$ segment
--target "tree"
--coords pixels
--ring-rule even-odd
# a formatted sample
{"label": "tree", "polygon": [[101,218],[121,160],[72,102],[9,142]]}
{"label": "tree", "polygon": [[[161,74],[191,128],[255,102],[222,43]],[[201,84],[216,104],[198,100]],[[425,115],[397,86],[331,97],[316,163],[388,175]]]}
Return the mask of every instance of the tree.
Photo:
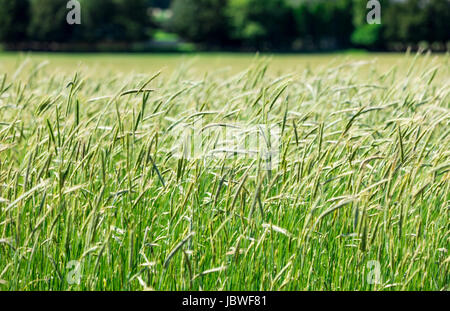
{"label": "tree", "polygon": [[[400,2],[391,0],[388,7],[383,7],[382,22],[384,26],[384,39],[389,42],[401,42],[406,44],[417,43],[428,38],[430,36],[430,32],[426,24],[426,12],[430,2],[425,2],[421,0],[407,0]],[[442,12],[436,14],[437,19]]]}
{"label": "tree", "polygon": [[384,26],[387,19],[388,14],[384,14],[389,10],[389,0],[379,0],[382,9],[381,14],[381,18],[382,24],[368,24],[367,19],[367,14],[369,13],[368,4],[368,0],[353,0],[353,24],[355,29],[351,35],[351,41],[354,45],[359,46],[365,47],[371,49],[377,48],[381,48],[385,45],[383,33],[385,30]]}
{"label": "tree", "polygon": [[171,0],[150,0],[150,3],[152,7],[155,7],[163,9],[167,9],[169,8],[171,4]]}
{"label": "tree", "polygon": [[358,46],[361,46],[369,48],[376,48],[381,44],[382,40],[382,26],[379,24],[363,24],[355,29],[355,30],[352,34],[351,39],[352,43]]}
{"label": "tree", "polygon": [[307,0],[287,0],[291,7],[294,13],[296,22],[296,27],[300,39],[317,49],[322,47],[331,48],[342,48],[350,45],[350,36],[354,29],[352,21],[353,16],[352,5],[352,0],[336,0],[334,1],[320,0],[311,1]]}
{"label": "tree", "polygon": [[22,41],[26,39],[29,19],[29,0],[0,0],[0,19],[1,23],[0,30],[0,42],[13,43]]}
{"label": "tree", "polygon": [[185,39],[197,43],[203,43],[217,45],[221,45],[228,41],[227,31],[228,29],[228,22],[225,15],[225,11],[227,0],[173,0],[171,7],[173,14],[168,27]]}
{"label": "tree", "polygon": [[331,31],[332,35],[336,38],[336,41],[339,47],[348,47],[351,43],[351,35],[354,30],[353,19],[353,4],[352,0],[338,0],[333,3],[334,4],[333,9],[334,12],[332,20]]}
{"label": "tree", "polygon": [[67,0],[31,0],[31,8],[32,16],[29,31],[30,37],[34,40],[48,42],[63,42],[72,41],[93,43],[103,41],[121,41],[132,42],[144,40],[148,37],[148,33],[150,22],[150,17],[148,14],[148,0],[79,0],[81,5],[81,25],[68,25],[66,18],[68,13],[67,4]]}
{"label": "tree", "polygon": [[256,0],[230,0],[227,11],[228,16],[231,22],[231,35],[233,39],[240,41],[247,45],[261,49],[277,49],[290,48],[292,42],[296,35],[294,15],[289,7],[284,0],[268,0],[264,1]]}
{"label": "tree", "polygon": [[64,42],[72,40],[72,32],[75,26],[72,26],[67,23],[66,18],[68,11],[66,7],[67,3],[67,0],[30,0],[30,10],[31,18],[28,30],[31,39],[44,42]]}
{"label": "tree", "polygon": [[412,43],[416,43],[426,38],[426,34],[427,30],[424,26],[426,18],[425,12],[422,0],[408,0],[401,4],[401,9],[400,13],[398,17],[400,21],[398,32],[398,36],[403,42]]}
{"label": "tree", "polygon": [[450,1],[446,0],[430,0],[430,2],[426,9],[425,14],[425,28],[429,31],[426,35],[427,40],[434,42],[442,42],[442,43],[450,41],[450,32],[448,29],[448,24],[450,20]]}
{"label": "tree", "polygon": [[82,11],[82,20],[81,27],[76,27],[76,37],[77,41],[95,42],[100,41],[114,41],[119,35],[120,29],[115,23],[114,19],[116,15],[116,7],[114,2],[110,0],[80,0]]}
{"label": "tree", "polygon": [[129,41],[140,41],[148,38],[149,28],[151,25],[150,15],[148,13],[149,6],[147,0],[114,0],[116,12],[115,21],[120,30],[118,39]]}

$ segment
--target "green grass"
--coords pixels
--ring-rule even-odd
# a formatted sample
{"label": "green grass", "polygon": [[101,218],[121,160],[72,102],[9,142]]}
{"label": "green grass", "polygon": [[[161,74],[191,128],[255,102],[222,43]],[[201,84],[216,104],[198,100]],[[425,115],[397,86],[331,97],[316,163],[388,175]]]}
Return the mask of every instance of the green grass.
{"label": "green grass", "polygon": [[[153,73],[161,70],[163,75],[170,75],[180,67],[189,65],[190,73],[197,76],[219,72],[229,74],[236,74],[247,69],[255,59],[255,54],[233,53],[209,53],[165,54],[161,53],[147,54],[104,53],[100,54],[80,53],[35,53],[31,54],[27,53],[3,52],[0,56],[0,71],[12,75],[20,65],[26,62],[31,66],[41,64],[46,67],[46,72],[53,75],[60,74],[72,75],[76,71],[83,71],[85,75],[101,77],[120,74],[133,74],[142,73],[151,75]],[[285,54],[263,55],[272,59],[268,71],[274,75],[279,75],[288,72],[302,71],[328,65],[335,66],[339,63],[346,62],[373,62],[379,71],[384,72],[397,65],[399,71],[405,70],[406,57],[401,54],[387,53],[368,54],[358,50],[351,50],[345,53],[327,54]],[[360,69],[364,72],[371,67],[366,66]],[[433,56],[432,57],[442,59],[446,56]],[[414,56],[407,56],[410,61]],[[28,74],[25,69],[22,74]]]}
{"label": "green grass", "polygon": [[179,40],[179,36],[177,34],[173,33],[169,33],[165,31],[161,30],[156,30],[154,34],[153,35],[153,40],[158,41],[175,41]]}
{"label": "green grass", "polygon": [[[270,60],[247,55],[210,54],[197,56],[93,55],[36,55],[0,54],[1,69],[5,74],[0,76],[0,290],[428,290],[448,290],[450,257],[448,253],[450,233],[449,56],[349,55],[275,56]],[[220,133],[209,129],[276,125],[281,131],[279,161],[269,170],[265,169],[266,161],[259,153],[244,157],[232,152],[225,152],[214,158],[182,158],[176,156],[175,129],[201,119],[207,134],[200,137],[206,152],[220,148]],[[68,281],[74,273],[73,260],[81,263],[79,285]],[[376,261],[380,266],[380,282],[368,282]],[[269,132],[263,135],[267,145],[273,142]]]}

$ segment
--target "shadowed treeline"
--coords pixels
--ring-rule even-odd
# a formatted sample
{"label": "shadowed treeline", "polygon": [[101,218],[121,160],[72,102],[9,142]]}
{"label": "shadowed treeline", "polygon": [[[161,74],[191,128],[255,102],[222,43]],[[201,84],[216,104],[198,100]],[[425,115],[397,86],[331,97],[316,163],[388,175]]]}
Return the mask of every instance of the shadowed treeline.
{"label": "shadowed treeline", "polygon": [[69,11],[66,7],[68,0],[0,0],[0,41],[6,49],[24,50],[31,49],[56,50],[140,50],[160,48],[171,42],[170,48],[179,48],[182,41],[193,43],[195,49],[209,50],[312,51],[360,48],[375,50],[403,50],[408,47],[419,48],[429,48],[435,51],[448,51],[450,36],[447,23],[450,18],[450,0],[379,0],[381,7],[381,24],[368,24],[365,17],[371,10],[367,0],[143,0],[79,0],[81,7],[81,25],[69,25],[65,19]]}

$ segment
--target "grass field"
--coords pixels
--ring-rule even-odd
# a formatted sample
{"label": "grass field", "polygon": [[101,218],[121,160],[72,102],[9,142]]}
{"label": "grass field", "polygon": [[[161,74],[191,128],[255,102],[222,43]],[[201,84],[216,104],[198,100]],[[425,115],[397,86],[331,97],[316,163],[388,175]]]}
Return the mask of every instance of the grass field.
{"label": "grass field", "polygon": [[320,55],[259,57],[235,54],[187,56],[26,54],[0,53],[0,290],[449,290],[450,127],[449,85],[450,69],[448,55]]}
{"label": "grass field", "polygon": [[[74,53],[70,54],[58,53],[54,54],[44,53],[0,53],[0,71],[12,74],[25,62],[30,66],[37,65],[45,66],[48,74],[62,74],[71,75],[75,71],[83,71],[85,75],[94,76],[102,76],[121,73],[126,74],[141,73],[150,74],[161,70],[163,75],[171,74],[181,66],[190,68],[192,74],[203,75],[208,72],[231,74],[235,74],[246,69],[259,58],[266,58],[270,59],[269,71],[274,75],[326,66],[333,67],[340,63],[360,62],[373,62],[379,71],[387,71],[394,66],[398,65],[398,70],[403,70],[405,63],[403,54],[390,54],[386,53],[372,54],[351,51],[346,53],[326,54],[306,54],[302,55],[294,54],[264,55],[258,57],[254,54],[222,53],[187,54],[123,54],[119,53],[107,54],[80,54]],[[446,56],[432,56],[443,60]],[[360,69],[369,69],[369,65]]]}

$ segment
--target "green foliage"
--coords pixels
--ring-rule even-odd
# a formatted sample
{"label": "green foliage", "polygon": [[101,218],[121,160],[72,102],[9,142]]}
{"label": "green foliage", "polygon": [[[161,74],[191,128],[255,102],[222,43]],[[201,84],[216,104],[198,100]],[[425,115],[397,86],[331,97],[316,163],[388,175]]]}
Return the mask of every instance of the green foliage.
{"label": "green foliage", "polygon": [[140,41],[146,39],[150,25],[150,17],[148,13],[148,5],[146,0],[113,0],[116,6],[115,20],[120,29],[119,34],[119,40],[136,41]]}
{"label": "green foliage", "polygon": [[418,0],[408,0],[401,2],[393,2],[387,7],[383,7],[384,16],[382,18],[385,29],[383,37],[386,41],[393,42],[416,43],[425,40],[431,42],[438,41],[445,42],[450,40],[450,33],[448,30],[448,22],[450,19],[450,1],[446,0],[432,0],[425,2]]}
{"label": "green foliage", "polygon": [[[353,4],[352,8],[353,16],[353,20],[354,30],[351,36],[351,41],[354,45],[358,46],[362,46],[368,48],[380,48],[383,44],[383,33],[384,27],[382,26],[386,23],[378,24],[367,24],[367,15],[368,11],[367,7],[368,1],[366,0],[352,0]],[[389,6],[389,1],[384,0],[380,0],[381,7],[382,9],[381,14],[381,19],[384,23],[387,19],[384,13],[388,10]]]}
{"label": "green foliage", "polygon": [[119,30],[114,20],[116,14],[116,7],[114,2],[110,0],[80,0],[82,11],[82,18],[81,29],[77,33],[77,39],[92,42],[100,40],[113,40],[117,38]]}
{"label": "green foliage", "polygon": [[183,38],[190,41],[195,42],[214,44],[222,44],[227,42],[227,36],[228,22],[224,13],[226,8],[227,0],[174,0],[171,7],[173,15],[169,25],[170,29],[178,34]]}
{"label": "green foliage", "polygon": [[28,0],[0,0],[0,42],[17,42],[21,41],[26,38],[29,16],[29,5]]}
{"label": "green foliage", "polygon": [[359,45],[367,47],[373,47],[380,43],[381,39],[381,34],[382,26],[378,24],[363,24],[356,29],[353,33],[351,38],[352,44]]}
{"label": "green foliage", "polygon": [[319,48],[325,43],[329,42],[334,48],[343,47],[348,47],[350,36],[353,30],[353,25],[352,20],[353,16],[352,5],[352,0],[344,0],[328,1],[324,0],[310,1],[298,1],[290,0],[295,16],[298,33],[300,38],[307,44],[311,44],[312,47]]}
{"label": "green foliage", "polygon": [[144,40],[148,38],[149,29],[151,25],[151,19],[148,13],[148,5],[146,0],[81,0],[82,14],[82,20],[81,29],[78,33],[78,39],[90,42],[107,41],[127,41],[131,42]]}
{"label": "green foliage", "polygon": [[284,0],[268,0],[264,1],[254,0],[230,0],[227,9],[227,14],[231,22],[231,35],[233,39],[244,42],[244,44],[260,48],[281,48],[289,46],[296,34],[296,30],[294,26],[294,16]]}
{"label": "green foliage", "polygon": [[66,21],[67,10],[66,6],[67,2],[66,0],[30,0],[31,9],[30,13],[31,17],[28,32],[31,40],[46,42],[62,42],[70,40],[73,29]]}
{"label": "green foliage", "polygon": [[402,2],[396,2],[391,5],[390,10],[386,14],[387,19],[385,22],[387,34],[392,40],[406,42],[418,42],[423,39],[427,32],[425,25],[426,16],[425,11],[421,4],[421,0],[409,0]]}
{"label": "green foliage", "polygon": [[263,50],[341,49],[357,45],[369,48],[383,49],[398,43],[404,47],[410,45],[445,46],[450,40],[450,33],[447,29],[450,18],[450,1],[446,0],[379,0],[381,4],[381,26],[367,26],[368,0],[174,0],[79,0],[81,4],[81,25],[70,25],[66,24],[67,0],[0,0],[0,43],[48,42],[107,43],[114,42],[129,43],[146,41],[157,28],[176,33],[180,39],[206,47],[227,47]]}
{"label": "green foliage", "polygon": [[171,0],[150,0],[150,3],[152,7],[155,7],[163,9],[167,9],[169,8],[171,4]]}
{"label": "green foliage", "polygon": [[430,0],[430,4],[427,7],[425,12],[426,16],[426,21],[425,26],[429,30],[425,38],[431,42],[435,41],[446,42],[450,41],[450,32],[449,28],[450,16],[450,0]]}
{"label": "green foliage", "polygon": [[151,23],[151,19],[148,13],[148,0],[79,0],[81,5],[81,25],[69,25],[66,20],[68,11],[66,0],[19,0],[15,1],[5,0],[0,0],[0,18],[2,22],[0,29],[0,40],[5,42],[25,40],[49,42],[83,41],[88,42],[111,41],[123,41],[134,42],[147,39]]}

